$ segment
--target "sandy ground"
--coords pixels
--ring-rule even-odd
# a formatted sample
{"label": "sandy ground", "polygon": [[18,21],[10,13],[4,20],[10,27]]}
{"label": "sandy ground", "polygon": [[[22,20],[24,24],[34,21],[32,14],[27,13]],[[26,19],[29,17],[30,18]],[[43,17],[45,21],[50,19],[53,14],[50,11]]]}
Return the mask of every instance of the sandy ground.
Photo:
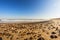
{"label": "sandy ground", "polygon": [[53,19],[55,20],[44,21],[40,22],[36,22],[24,23],[0,23],[0,40],[60,40],[60,19],[57,20]]}

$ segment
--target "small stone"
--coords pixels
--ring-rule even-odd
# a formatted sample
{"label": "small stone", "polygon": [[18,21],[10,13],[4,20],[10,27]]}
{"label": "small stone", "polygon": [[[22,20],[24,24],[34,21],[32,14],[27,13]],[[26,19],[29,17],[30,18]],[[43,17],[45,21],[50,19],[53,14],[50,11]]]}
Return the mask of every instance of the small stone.
{"label": "small stone", "polygon": [[58,37],[55,35],[52,35],[49,37],[53,39],[56,38]]}
{"label": "small stone", "polygon": [[2,37],[0,37],[0,40],[2,40]]}
{"label": "small stone", "polygon": [[31,37],[28,39],[32,40],[34,38]]}
{"label": "small stone", "polygon": [[23,39],[26,40],[28,39]]}
{"label": "small stone", "polygon": [[41,37],[39,38],[37,39],[39,40],[46,40],[42,37]]}
{"label": "small stone", "polygon": [[52,32],[52,34],[57,34],[54,32]]}
{"label": "small stone", "polygon": [[32,33],[27,33],[27,35],[28,35]]}

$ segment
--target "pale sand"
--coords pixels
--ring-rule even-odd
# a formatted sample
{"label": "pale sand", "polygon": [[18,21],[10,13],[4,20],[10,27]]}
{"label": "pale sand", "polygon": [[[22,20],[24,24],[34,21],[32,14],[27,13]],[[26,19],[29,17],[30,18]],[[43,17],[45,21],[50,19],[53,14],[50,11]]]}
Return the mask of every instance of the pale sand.
{"label": "pale sand", "polygon": [[51,19],[53,20],[45,21],[36,22],[32,22],[28,23],[30,22],[26,23],[15,23],[17,22],[13,23],[0,23],[0,40],[2,37],[2,40],[60,40],[60,19],[55,20],[57,19]]}

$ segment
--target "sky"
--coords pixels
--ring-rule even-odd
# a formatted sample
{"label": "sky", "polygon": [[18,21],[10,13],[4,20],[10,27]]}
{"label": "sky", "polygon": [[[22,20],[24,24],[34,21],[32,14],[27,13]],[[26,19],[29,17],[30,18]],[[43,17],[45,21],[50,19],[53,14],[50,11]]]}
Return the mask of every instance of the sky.
{"label": "sky", "polygon": [[60,18],[60,0],[0,0],[0,18],[7,18],[11,19],[12,18],[17,19],[15,18],[22,19],[45,19],[56,18]]}

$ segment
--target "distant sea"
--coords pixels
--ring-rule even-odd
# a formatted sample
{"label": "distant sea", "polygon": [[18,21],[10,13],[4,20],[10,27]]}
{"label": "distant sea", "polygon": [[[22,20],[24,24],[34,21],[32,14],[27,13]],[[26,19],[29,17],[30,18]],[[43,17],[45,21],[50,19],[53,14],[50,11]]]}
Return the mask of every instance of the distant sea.
{"label": "distant sea", "polygon": [[24,22],[22,23],[29,22],[36,22],[45,21],[47,20],[39,19],[0,19],[0,23],[12,23],[17,22],[21,23]]}

